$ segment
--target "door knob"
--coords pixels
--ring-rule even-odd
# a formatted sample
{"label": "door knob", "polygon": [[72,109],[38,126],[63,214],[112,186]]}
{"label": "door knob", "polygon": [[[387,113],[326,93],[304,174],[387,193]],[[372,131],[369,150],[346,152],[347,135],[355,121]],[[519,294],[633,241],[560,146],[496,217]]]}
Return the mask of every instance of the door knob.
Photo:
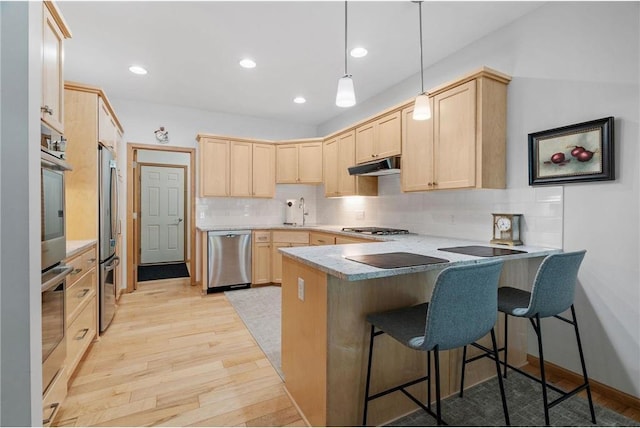
{"label": "door knob", "polygon": [[178,218],[177,220],[178,224],[182,222],[184,220],[182,218]]}

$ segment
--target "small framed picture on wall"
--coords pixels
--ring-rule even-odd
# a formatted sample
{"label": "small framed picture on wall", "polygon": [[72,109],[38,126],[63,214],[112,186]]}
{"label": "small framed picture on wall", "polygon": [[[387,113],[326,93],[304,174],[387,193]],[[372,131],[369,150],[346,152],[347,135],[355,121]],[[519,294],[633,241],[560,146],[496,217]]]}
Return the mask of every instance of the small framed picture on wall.
{"label": "small framed picture on wall", "polygon": [[605,118],[528,134],[529,154],[529,185],[553,185],[577,182],[615,180],[614,155],[614,117]]}

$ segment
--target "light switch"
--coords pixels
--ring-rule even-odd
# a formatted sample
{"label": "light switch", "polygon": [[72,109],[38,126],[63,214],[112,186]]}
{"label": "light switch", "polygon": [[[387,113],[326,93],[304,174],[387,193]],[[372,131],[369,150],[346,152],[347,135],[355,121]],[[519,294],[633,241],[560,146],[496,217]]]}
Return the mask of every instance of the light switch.
{"label": "light switch", "polygon": [[304,301],[304,294],[305,288],[304,279],[299,277],[298,278],[298,299],[302,301]]}

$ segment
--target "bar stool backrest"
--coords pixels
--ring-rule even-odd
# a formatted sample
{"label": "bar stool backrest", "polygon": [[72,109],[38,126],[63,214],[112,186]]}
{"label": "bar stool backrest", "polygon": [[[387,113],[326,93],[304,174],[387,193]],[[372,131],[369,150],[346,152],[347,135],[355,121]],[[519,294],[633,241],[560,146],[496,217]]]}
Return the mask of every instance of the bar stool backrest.
{"label": "bar stool backrest", "polygon": [[571,307],[573,303],[578,272],[586,250],[563,253],[550,255],[545,258],[537,271],[531,293],[531,297],[528,308],[520,308],[513,311],[514,316],[533,317],[537,314],[542,318],[558,315]]}
{"label": "bar stool backrest", "polygon": [[500,259],[490,262],[446,268],[439,273],[427,310],[424,342],[420,348],[424,350],[431,350],[437,346],[439,350],[454,349],[476,341],[491,331],[497,319],[497,292],[499,279],[503,263]]}

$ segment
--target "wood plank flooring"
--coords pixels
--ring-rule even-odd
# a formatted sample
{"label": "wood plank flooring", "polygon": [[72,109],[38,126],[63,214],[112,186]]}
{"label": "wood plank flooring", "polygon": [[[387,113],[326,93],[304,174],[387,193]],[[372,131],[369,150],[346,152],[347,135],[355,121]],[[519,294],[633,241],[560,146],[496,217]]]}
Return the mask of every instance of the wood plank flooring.
{"label": "wood plank flooring", "polygon": [[[139,283],[138,291],[121,296],[116,317],[106,333],[92,346],[69,384],[69,393],[54,422],[54,426],[304,426],[304,422],[285,392],[283,383],[223,294],[201,296],[199,287],[190,287],[184,280],[163,280]],[[640,422],[640,412],[637,407],[629,406],[594,391],[594,402]],[[550,381],[569,390],[576,386],[570,379],[551,375]],[[538,376],[538,368],[528,364],[524,369]]]}
{"label": "wood plank flooring", "polygon": [[304,422],[286,393],[282,381],[223,294],[201,296],[199,288],[186,285],[183,280],[164,280],[140,283],[137,292],[122,295],[115,319],[105,334],[91,348],[70,382],[68,395],[54,422],[54,426],[304,426]]}

